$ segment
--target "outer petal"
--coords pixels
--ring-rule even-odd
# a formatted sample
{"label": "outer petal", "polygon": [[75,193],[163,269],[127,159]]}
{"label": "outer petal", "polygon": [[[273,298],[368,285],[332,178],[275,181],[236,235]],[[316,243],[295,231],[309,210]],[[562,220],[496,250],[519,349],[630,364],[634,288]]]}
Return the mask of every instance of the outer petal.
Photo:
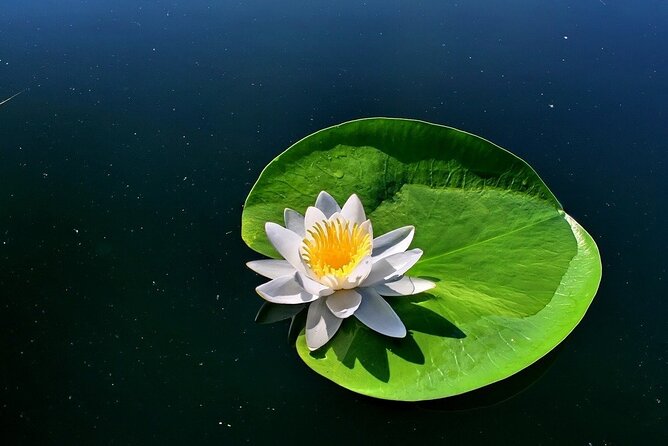
{"label": "outer petal", "polygon": [[340,290],[325,299],[326,304],[330,311],[338,318],[346,318],[352,315],[357,310],[361,303],[362,297],[356,290]]}
{"label": "outer petal", "polygon": [[295,277],[299,285],[303,288],[309,293],[319,296],[319,297],[331,295],[334,291],[333,289],[309,278],[306,274],[302,273],[297,273]]}
{"label": "outer petal", "polygon": [[425,279],[402,276],[399,280],[373,285],[372,288],[382,296],[403,296],[417,294],[426,291],[435,287],[435,283]]}
{"label": "outer petal", "polygon": [[284,260],[264,259],[266,260],[258,260],[247,262],[246,264],[250,269],[259,274],[268,278],[273,279],[284,276],[294,274],[295,268],[288,262]]}
{"label": "outer petal", "polygon": [[393,254],[406,251],[413,239],[415,229],[414,226],[404,226],[404,227],[393,230],[374,239],[373,244],[372,256],[374,257],[374,262]]}
{"label": "outer petal", "polygon": [[270,302],[281,304],[297,304],[309,302],[318,299],[318,296],[312,294],[305,291],[297,282],[294,275],[290,275],[277,278],[257,287],[256,290],[261,297]]}
{"label": "outer petal", "polygon": [[316,223],[321,222],[327,220],[327,218],[323,212],[319,209],[311,206],[312,207],[308,207],[305,216],[304,224],[306,231],[313,227]]}
{"label": "outer petal", "polygon": [[362,282],[360,286],[367,287],[380,283],[384,283],[398,278],[411,268],[419,259],[423,253],[421,249],[415,249],[391,255],[374,263],[371,271],[368,277]]}
{"label": "outer petal", "polygon": [[400,319],[388,303],[376,292],[373,289],[367,288],[358,289],[362,295],[362,301],[359,307],[354,313],[355,317],[368,327],[377,332],[391,337],[402,338],[406,336],[406,328]]}
{"label": "outer petal", "polygon": [[284,211],[284,215],[285,227],[290,230],[294,232],[304,238],[305,233],[304,226],[304,216],[297,212],[291,209],[287,208]]}
{"label": "outer petal", "polygon": [[363,206],[360,200],[356,194],[352,194],[349,198],[344,205],[341,211],[341,215],[346,219],[355,223],[359,224],[363,223],[366,219],[366,217]]}
{"label": "outer petal", "polygon": [[294,232],[275,223],[269,222],[265,224],[265,229],[270,242],[283,257],[298,271],[303,272],[304,269],[299,252],[299,247],[302,241],[302,238]]}
{"label": "outer petal", "polygon": [[331,217],[334,213],[342,211],[340,207],[334,198],[328,193],[324,191],[321,191],[316,200],[315,207],[321,210],[327,218]]}
{"label": "outer petal", "polygon": [[311,350],[315,350],[327,343],[332,338],[339,328],[343,319],[339,318],[332,314],[325,304],[325,299],[321,298],[312,303],[309,307],[307,317],[306,325],[305,329],[307,346]]}

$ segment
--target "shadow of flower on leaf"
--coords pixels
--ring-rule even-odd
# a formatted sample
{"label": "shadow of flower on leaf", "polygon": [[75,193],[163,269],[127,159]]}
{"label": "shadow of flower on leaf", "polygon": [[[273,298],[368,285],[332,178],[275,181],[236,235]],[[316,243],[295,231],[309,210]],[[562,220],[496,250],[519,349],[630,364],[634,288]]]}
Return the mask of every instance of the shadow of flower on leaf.
{"label": "shadow of flower on leaf", "polygon": [[423,293],[412,299],[403,298],[399,297],[389,301],[409,331],[414,331],[436,336],[460,339],[465,338],[466,334],[450,321],[432,310],[421,306],[417,303],[433,299],[430,295]]}
{"label": "shadow of flower on leaf", "polygon": [[[360,365],[378,380],[385,383],[389,382],[391,372],[388,355],[392,354],[410,363],[422,365],[426,362],[424,353],[414,338],[414,333],[418,332],[434,336],[462,339],[467,335],[443,316],[418,304],[433,297],[423,293],[410,298],[400,297],[387,299],[391,304],[405,325],[408,332],[406,338],[391,338],[377,333],[362,324],[353,317],[345,321],[339,331],[328,345],[341,363],[351,370]],[[310,353],[315,358],[324,358],[330,349],[326,348]]]}

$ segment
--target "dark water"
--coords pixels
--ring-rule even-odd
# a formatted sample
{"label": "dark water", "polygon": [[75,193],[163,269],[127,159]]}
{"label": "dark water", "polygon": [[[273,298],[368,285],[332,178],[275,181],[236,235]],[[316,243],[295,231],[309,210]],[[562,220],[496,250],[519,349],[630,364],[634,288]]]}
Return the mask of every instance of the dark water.
{"label": "dark water", "polygon": [[[267,444],[304,442],[319,444],[543,444],[547,445],[660,444],[667,438],[666,234],[668,57],[668,3],[664,1],[355,1],[323,2],[3,0],[0,9],[0,99],[24,92],[0,107],[0,415],[2,444]],[[501,384],[460,397],[417,405],[378,401],[347,392],[307,369],[284,339],[287,326],[257,326],[251,321],[261,301],[252,291],[260,280],[241,265],[256,256],[240,240],[241,203],[263,166],[290,143],[324,126],[364,116],[395,116],[419,118],[468,130],[506,146],[534,166],[570,213],[591,232],[601,249],[605,277],[588,315],[562,346],[535,366]]]}

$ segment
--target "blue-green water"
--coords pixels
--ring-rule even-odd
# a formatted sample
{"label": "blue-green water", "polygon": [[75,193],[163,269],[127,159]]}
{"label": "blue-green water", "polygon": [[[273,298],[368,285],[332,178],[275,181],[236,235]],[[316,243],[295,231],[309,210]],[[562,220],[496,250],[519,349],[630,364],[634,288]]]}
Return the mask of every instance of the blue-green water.
{"label": "blue-green water", "polygon": [[[408,1],[278,2],[71,0],[41,2],[5,0],[0,8],[0,100],[24,91],[0,107],[0,417],[3,444],[136,444],[316,442],[327,445],[353,442],[544,445],[661,444],[666,438],[666,211],[665,207],[668,80],[668,4],[664,1]],[[317,129],[362,116],[405,116],[450,125],[484,136],[529,161],[567,209],[597,239],[605,272],[598,295],[582,323],[555,352],[514,378],[468,395],[430,403],[404,404],[374,400],[347,392],[309,370],[285,341],[286,325],[258,326],[251,321],[261,302],[252,290],[261,280],[242,265],[257,256],[240,241],[240,217],[244,198],[264,165],[290,144]]]}

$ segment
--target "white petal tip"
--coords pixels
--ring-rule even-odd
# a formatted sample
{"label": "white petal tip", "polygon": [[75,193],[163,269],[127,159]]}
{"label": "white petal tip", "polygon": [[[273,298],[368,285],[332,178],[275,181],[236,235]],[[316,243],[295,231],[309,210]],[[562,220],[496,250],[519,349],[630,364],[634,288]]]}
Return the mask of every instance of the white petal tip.
{"label": "white petal tip", "polygon": [[330,339],[331,341],[331,338],[326,340],[324,343],[315,342],[309,342],[308,335],[306,338],[307,346],[310,352],[311,351],[315,351],[319,349],[329,342]]}
{"label": "white petal tip", "polygon": [[263,286],[267,284],[263,284],[255,288],[257,294],[266,301],[269,302],[276,303],[274,300],[272,295],[263,291]]}
{"label": "white petal tip", "polygon": [[341,211],[341,215],[346,219],[355,223],[360,224],[367,219],[366,217],[362,202],[356,194],[352,194],[343,206]]}
{"label": "white petal tip", "polygon": [[301,215],[295,211],[289,208],[285,208],[283,214],[284,218],[284,222],[285,220],[287,222],[291,216],[296,215]]}
{"label": "white petal tip", "polygon": [[405,338],[407,334],[407,332],[405,328],[404,327],[403,331],[398,331],[400,332],[388,334],[389,337],[398,338]]}
{"label": "white petal tip", "polygon": [[404,322],[399,321],[399,323],[394,327],[390,329],[383,333],[385,335],[389,337],[396,338],[402,338],[406,337],[407,333],[407,331],[403,323]]}
{"label": "white petal tip", "polygon": [[265,225],[265,231],[267,232],[273,229],[276,229],[276,227],[282,227],[276,223],[272,222],[266,222]]}

